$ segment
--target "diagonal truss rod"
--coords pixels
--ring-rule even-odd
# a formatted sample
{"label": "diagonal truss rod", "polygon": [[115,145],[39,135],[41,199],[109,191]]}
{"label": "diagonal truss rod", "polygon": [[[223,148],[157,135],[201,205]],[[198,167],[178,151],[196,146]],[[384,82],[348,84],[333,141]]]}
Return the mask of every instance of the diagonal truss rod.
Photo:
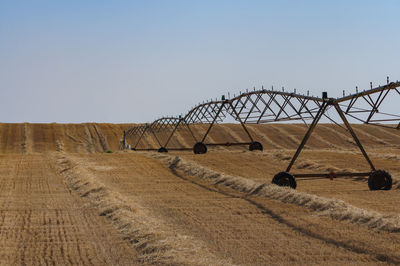
{"label": "diagonal truss rod", "polygon": [[[267,90],[263,88],[260,90],[248,91],[225,101],[225,99],[206,102],[198,105],[188,111],[186,115],[182,117],[164,117],[156,120],[149,124],[145,124],[137,125],[125,131],[123,138],[133,140],[135,149],[147,135],[152,135],[157,141],[160,147],[165,147],[169,144],[171,139],[179,128],[184,128],[189,131],[195,142],[199,141],[190,126],[197,124],[208,124],[209,126],[206,133],[200,138],[203,142],[213,126],[221,122],[227,117],[232,117],[235,121],[239,122],[252,143],[254,140],[247,128],[245,124],[256,124],[287,121],[301,121],[307,125],[307,121],[313,121],[309,127],[312,127],[314,122],[324,116],[333,121],[330,117],[325,114],[325,108],[321,113],[321,108],[326,106],[327,98],[322,98],[289,92],[273,90]],[[397,129],[400,129],[400,115],[384,113],[379,111],[385,99],[387,99],[390,92],[400,95],[400,82],[389,82],[385,85],[339,98],[329,98],[330,105],[336,108],[344,107],[343,115],[347,115],[361,122],[368,124],[374,124]],[[398,125],[392,126],[379,124],[383,122],[399,122]],[[382,119],[374,118],[378,115],[384,115],[389,116],[389,119]],[[166,136],[166,141],[162,142],[157,136],[159,134]],[[358,106],[362,101],[366,104],[367,108]],[[359,114],[367,114],[364,118],[360,118]],[[343,121],[343,117],[339,114]]]}

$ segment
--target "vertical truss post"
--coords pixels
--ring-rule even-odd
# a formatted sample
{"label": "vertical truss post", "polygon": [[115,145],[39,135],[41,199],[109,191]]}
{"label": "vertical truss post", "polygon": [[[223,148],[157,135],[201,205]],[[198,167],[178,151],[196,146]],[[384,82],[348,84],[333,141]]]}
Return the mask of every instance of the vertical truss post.
{"label": "vertical truss post", "polygon": [[316,115],[313,121],[303,139],[291,161],[289,165],[286,170],[286,172],[290,172],[291,168],[298,157],[312,133],[315,127],[318,123],[320,119],[324,113],[328,105],[329,104],[325,101],[324,101]]}
{"label": "vertical truss post", "polygon": [[372,162],[367,154],[358,138],[348,121],[343,112],[339,106],[338,103],[335,103],[334,106],[345,125],[355,141],[357,145],[361,151],[363,155],[369,164],[371,168],[372,171],[375,171],[375,168]]}
{"label": "vertical truss post", "polygon": [[124,151],[126,148],[126,132],[124,129],[123,134],[123,138],[122,143]]}
{"label": "vertical truss post", "polygon": [[251,135],[247,129],[245,125],[241,119],[239,115],[233,106],[231,101],[229,101],[229,104],[237,119],[240,123],[242,127],[248,136],[251,142],[255,142],[254,141]]}
{"label": "vertical truss post", "polygon": [[221,106],[218,110],[212,122],[208,128],[206,132],[201,141],[203,144],[212,127],[216,121],[219,116],[219,115],[221,112],[225,104],[225,103],[224,101],[221,105]]}

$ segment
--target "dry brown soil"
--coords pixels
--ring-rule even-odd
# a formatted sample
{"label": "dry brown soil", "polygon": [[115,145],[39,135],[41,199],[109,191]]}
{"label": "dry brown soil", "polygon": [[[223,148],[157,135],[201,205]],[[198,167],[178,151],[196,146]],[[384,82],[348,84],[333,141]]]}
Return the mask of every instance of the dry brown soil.
{"label": "dry brown soil", "polygon": [[[0,195],[1,199],[0,232],[0,265],[132,265],[136,264],[265,265],[354,265],[400,264],[400,232],[390,232],[332,218],[304,207],[240,192],[232,188],[218,185],[169,167],[165,162],[145,152],[118,151],[122,132],[132,125],[94,124],[0,124]],[[338,199],[364,210],[400,220],[399,194],[400,166],[400,132],[355,124],[355,129],[376,167],[391,172],[395,182],[392,191],[369,191],[365,179],[348,178],[307,180],[298,181],[298,191],[327,198]],[[206,155],[195,155],[189,151],[170,151],[169,154],[221,173],[269,184],[275,173],[285,170],[306,129],[303,125],[296,124],[250,125],[250,133],[265,146],[263,152],[249,152],[246,147],[211,147]],[[292,170],[297,173],[341,171],[369,171],[368,166],[346,131],[331,125],[319,125]],[[205,142],[249,141],[240,126],[227,124],[215,127]],[[178,132],[170,147],[190,147],[194,141],[187,132]],[[156,139],[146,136],[141,145],[149,144],[156,148]],[[206,130],[205,125],[194,129],[197,136]],[[104,153],[110,149],[114,153]]]}

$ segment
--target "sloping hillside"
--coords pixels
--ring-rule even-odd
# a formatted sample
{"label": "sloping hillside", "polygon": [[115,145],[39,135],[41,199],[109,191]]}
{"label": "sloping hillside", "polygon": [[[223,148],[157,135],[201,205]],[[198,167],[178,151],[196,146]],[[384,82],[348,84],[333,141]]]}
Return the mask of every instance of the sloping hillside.
{"label": "sloping hillside", "polygon": [[[247,127],[254,140],[261,142],[265,149],[295,149],[301,141],[307,129],[304,124],[266,124],[262,125],[248,125]],[[356,147],[355,143],[347,131],[333,124],[320,124],[316,128],[308,142],[305,148],[312,149],[350,149]],[[378,148],[387,147],[396,148],[400,147],[400,130],[396,130],[373,126],[356,124],[354,129],[363,144],[370,148]],[[249,138],[241,126],[236,124],[221,124],[213,127],[206,139],[204,143],[249,142]],[[186,128],[180,128],[172,138],[168,146],[170,148],[177,148],[192,147],[196,142],[189,132]],[[142,148],[152,147],[159,148],[157,141],[152,134],[146,134],[137,147]],[[198,141],[201,139],[207,129],[208,125],[196,125],[191,127],[194,134]],[[155,133],[161,143],[165,143],[171,131],[161,131]],[[139,138],[131,135],[127,140],[129,144],[135,145]],[[229,147],[230,150],[235,147]]]}
{"label": "sloping hillside", "polygon": [[[29,123],[19,124],[0,123],[0,153],[11,154],[38,153],[61,150],[72,153],[90,153],[103,152],[108,150],[117,151],[119,147],[123,132],[133,125],[126,124],[89,123],[75,124],[60,124],[56,123],[46,124],[33,124]],[[307,127],[302,124],[269,124],[267,125],[248,125],[249,131],[255,140],[261,142],[265,149],[296,149],[306,131]],[[310,149],[350,149],[356,147],[349,134],[340,127],[330,124],[322,124],[317,126],[306,147]],[[370,148],[400,148],[400,131],[367,125],[354,125],[355,130],[363,144]],[[223,124],[213,127],[205,142],[210,143],[246,142],[250,140],[239,124]],[[172,148],[192,147],[195,141],[186,129],[180,129],[174,136],[168,146]],[[152,135],[148,134],[141,141],[137,147],[159,147],[156,140]],[[195,136],[200,140],[207,128],[207,125],[197,125],[192,127]],[[157,136],[163,144],[171,132],[158,132]],[[136,143],[137,138],[129,137],[126,141],[132,145]],[[243,149],[242,146],[235,149]],[[236,147],[229,147],[230,150]]]}
{"label": "sloping hillside", "polygon": [[9,154],[40,153],[44,152],[62,150],[73,153],[90,153],[103,152],[107,150],[118,150],[119,144],[124,129],[129,128],[130,125],[122,124],[100,124],[94,123],[72,124],[59,124],[55,123],[47,124],[37,124],[25,123],[23,124],[0,124],[0,153]]}

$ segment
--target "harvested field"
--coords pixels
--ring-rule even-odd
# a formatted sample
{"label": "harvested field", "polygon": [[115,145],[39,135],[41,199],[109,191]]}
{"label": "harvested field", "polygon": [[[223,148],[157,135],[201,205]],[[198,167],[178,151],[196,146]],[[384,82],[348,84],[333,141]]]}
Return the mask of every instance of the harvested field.
{"label": "harvested field", "polygon": [[[107,265],[162,264],[195,265],[290,265],[294,264],[311,265],[355,265],[400,264],[400,170],[400,131],[355,124],[355,129],[376,167],[388,170],[393,176],[393,188],[389,191],[369,191],[365,178],[351,178],[306,180],[298,181],[297,191],[270,185],[273,175],[285,169],[305,131],[305,126],[298,124],[256,125],[248,126],[255,139],[263,144],[264,152],[249,152],[246,147],[212,147],[207,154],[197,155],[187,151],[175,151],[165,154],[146,152],[118,151],[122,131],[132,125],[94,124],[0,124],[0,195],[2,199],[0,222],[1,265],[59,264]],[[369,171],[368,166],[359,151],[345,131],[330,124],[319,125],[293,169],[296,173],[338,171]],[[214,128],[208,141],[248,141],[238,125],[225,124]],[[193,141],[187,133],[182,132],[171,142],[171,146],[193,145]],[[155,140],[148,137],[146,141],[156,146]],[[206,130],[203,125],[195,130]]]}
{"label": "harvested field", "polygon": [[65,265],[69,264],[94,265],[105,265],[130,264],[137,256],[137,252],[133,248],[114,232],[114,228],[106,221],[99,216],[97,210],[81,200],[79,196],[71,192],[65,185],[63,177],[59,175],[54,164],[45,155],[8,155],[1,158],[0,178],[1,214],[0,258],[2,265],[31,265],[54,264]]}

